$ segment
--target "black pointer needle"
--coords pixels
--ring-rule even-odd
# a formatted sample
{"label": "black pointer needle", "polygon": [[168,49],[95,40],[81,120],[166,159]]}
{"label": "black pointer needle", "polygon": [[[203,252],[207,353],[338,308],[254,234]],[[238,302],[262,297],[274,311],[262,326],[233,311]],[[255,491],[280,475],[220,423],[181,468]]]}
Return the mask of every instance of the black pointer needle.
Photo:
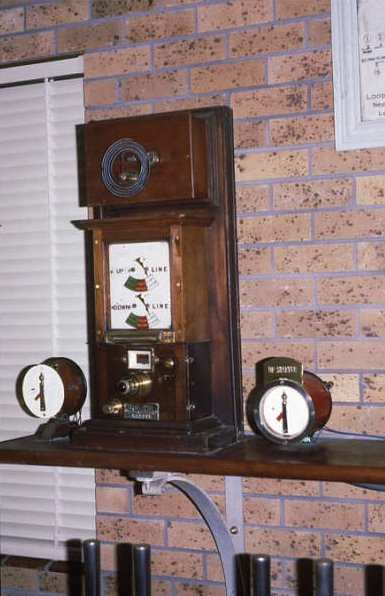
{"label": "black pointer needle", "polygon": [[287,396],[283,391],[282,396],[282,416],[283,434],[288,434],[288,429],[287,410]]}

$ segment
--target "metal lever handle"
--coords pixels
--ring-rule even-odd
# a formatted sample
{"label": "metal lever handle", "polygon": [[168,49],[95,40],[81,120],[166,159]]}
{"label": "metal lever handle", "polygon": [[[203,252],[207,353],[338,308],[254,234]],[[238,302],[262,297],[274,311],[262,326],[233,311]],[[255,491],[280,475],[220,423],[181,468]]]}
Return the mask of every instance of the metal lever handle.
{"label": "metal lever handle", "polygon": [[315,561],[314,569],[315,575],[315,596],[333,596],[333,562],[329,559],[319,559]]}
{"label": "metal lever handle", "polygon": [[[122,183],[127,184],[131,184],[137,181],[140,173],[137,169],[133,168],[123,169],[118,175],[118,178]],[[155,151],[149,151],[145,154],[147,155],[148,163],[150,169],[160,162],[159,154]],[[140,162],[139,158],[135,154],[131,154],[128,162],[136,165]]]}
{"label": "metal lever handle", "polygon": [[96,540],[86,540],[83,544],[84,564],[85,586],[85,596],[100,596],[100,581],[99,577],[100,573],[100,543]]}
{"label": "metal lever handle", "polygon": [[237,596],[270,596],[270,556],[262,554],[258,555],[242,554],[237,557],[238,569],[238,583]]}

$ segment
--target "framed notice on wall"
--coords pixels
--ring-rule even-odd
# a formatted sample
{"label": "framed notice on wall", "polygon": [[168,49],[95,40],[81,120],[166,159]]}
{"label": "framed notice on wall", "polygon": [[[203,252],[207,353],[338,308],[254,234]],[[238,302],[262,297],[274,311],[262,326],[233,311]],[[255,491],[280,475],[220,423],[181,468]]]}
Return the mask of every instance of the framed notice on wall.
{"label": "framed notice on wall", "polygon": [[343,150],[370,147],[385,146],[385,0],[332,0],[332,34],[335,126],[336,150]]}

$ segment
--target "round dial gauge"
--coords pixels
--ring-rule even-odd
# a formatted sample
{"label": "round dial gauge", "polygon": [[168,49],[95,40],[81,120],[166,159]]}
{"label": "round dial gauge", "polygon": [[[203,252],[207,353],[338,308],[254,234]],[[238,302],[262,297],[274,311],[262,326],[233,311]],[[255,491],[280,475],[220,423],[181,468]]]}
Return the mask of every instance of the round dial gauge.
{"label": "round dial gauge", "polygon": [[298,384],[289,380],[282,380],[266,386],[254,396],[252,410],[252,417],[259,431],[270,440],[281,443],[299,441],[310,434],[315,416],[314,406],[311,398],[304,388]]}
{"label": "round dial gauge", "polygon": [[29,414],[35,417],[48,419],[60,414],[72,415],[79,411],[85,400],[87,390],[85,378],[81,370],[75,362],[66,358],[59,357],[57,358],[50,358],[40,364],[32,365],[24,369],[20,374],[17,381],[17,395],[23,409]]}
{"label": "round dial gauge", "polygon": [[49,418],[54,416],[62,409],[65,394],[63,381],[57,371],[53,368],[45,364],[39,364],[28,367],[24,375],[21,384],[21,392],[22,404],[30,415],[41,418]]}

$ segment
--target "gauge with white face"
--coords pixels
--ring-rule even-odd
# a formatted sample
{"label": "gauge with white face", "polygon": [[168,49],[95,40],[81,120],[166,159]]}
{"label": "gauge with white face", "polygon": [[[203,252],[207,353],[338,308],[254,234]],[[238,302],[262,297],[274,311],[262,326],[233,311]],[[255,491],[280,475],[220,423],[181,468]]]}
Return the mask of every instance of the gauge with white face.
{"label": "gauge with white face", "polygon": [[25,372],[22,378],[20,395],[23,406],[30,415],[41,418],[50,418],[59,413],[63,406],[65,397],[65,391],[63,382],[60,376],[56,370],[50,366],[43,364],[37,364],[29,367]]}
{"label": "gauge with white face", "polygon": [[65,357],[52,357],[39,364],[31,365],[23,369],[19,375],[16,383],[17,397],[20,404],[27,413],[35,417],[48,419],[58,416],[68,416],[73,415],[80,411],[84,403],[87,392],[87,384],[83,372],[75,362]]}
{"label": "gauge with white face", "polygon": [[310,433],[314,419],[314,407],[311,399],[303,387],[294,382],[287,380],[283,380],[264,387],[254,402],[252,414],[255,422],[261,433],[271,440],[275,442],[285,443],[293,441],[299,441]]}

